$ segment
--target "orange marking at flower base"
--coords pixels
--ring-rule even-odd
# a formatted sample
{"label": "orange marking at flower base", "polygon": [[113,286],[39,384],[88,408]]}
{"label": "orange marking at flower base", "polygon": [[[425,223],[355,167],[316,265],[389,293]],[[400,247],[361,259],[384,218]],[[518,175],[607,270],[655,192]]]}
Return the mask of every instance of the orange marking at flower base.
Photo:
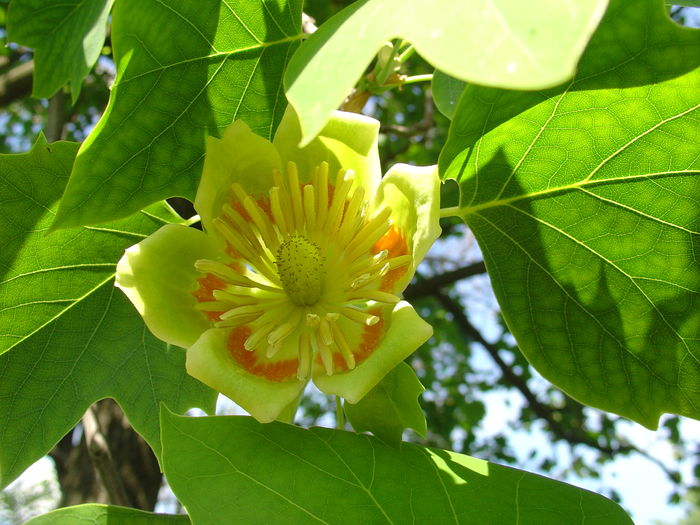
{"label": "orange marking at flower base", "polygon": [[[373,245],[372,250],[374,254],[386,249],[388,252],[388,258],[410,254],[406,241],[400,231],[393,225],[390,230]],[[408,269],[408,265],[404,265],[389,271],[382,279],[380,283],[379,290],[389,292],[393,290],[396,282],[404,276]]]}
{"label": "orange marking at flower base", "polygon": [[227,349],[233,360],[246,371],[254,375],[268,380],[274,382],[281,382],[296,379],[297,368],[299,364],[298,359],[275,361],[268,363],[258,363],[256,354],[245,349],[244,345],[252,331],[250,327],[245,325],[236,327],[230,332],[227,341]]}
{"label": "orange marking at flower base", "polygon": [[[225,288],[226,284],[223,280],[211,274],[206,274],[205,277],[197,279],[199,286],[192,294],[198,302],[207,302],[214,301],[213,290]],[[220,321],[219,315],[224,311],[202,311],[201,313],[207,317],[211,321]]]}
{"label": "orange marking at flower base", "polygon": [[371,355],[378,345],[384,333],[384,319],[382,315],[381,309],[369,310],[369,313],[376,316],[380,319],[376,324],[369,326],[365,326],[362,335],[362,340],[357,351],[353,352],[355,358],[356,364],[360,364]]}
{"label": "orange marking at flower base", "polygon": [[[240,202],[232,195],[229,200],[229,203],[234,210],[237,211],[246,222],[253,223],[252,219],[241,202]],[[260,197],[255,201],[264,213],[269,221],[274,222],[271,209],[271,204],[269,198],[265,197]]]}
{"label": "orange marking at flower base", "polygon": [[251,223],[253,222],[250,216],[243,206],[243,204],[238,201],[233,197],[230,198],[230,204],[233,209],[238,212],[241,217],[247,222]]}

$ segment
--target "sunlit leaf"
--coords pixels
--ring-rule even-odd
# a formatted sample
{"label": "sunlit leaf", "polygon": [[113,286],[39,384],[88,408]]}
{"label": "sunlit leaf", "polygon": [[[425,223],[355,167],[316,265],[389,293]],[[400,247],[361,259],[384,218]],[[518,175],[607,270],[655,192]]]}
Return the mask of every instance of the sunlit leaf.
{"label": "sunlit leaf", "polygon": [[300,39],[301,0],[275,0],[262,3],[176,0],[165,2],[154,0],[120,0],[115,6],[112,22],[112,44],[117,66],[117,77],[104,115],[82,146],[56,220],[56,226],[64,227],[98,223],[123,217],[166,197],[177,195],[193,198],[201,171],[206,135],[219,136],[224,128],[235,119],[242,119],[257,133],[269,139],[287,106],[280,81],[287,61]]}
{"label": "sunlit leaf", "polygon": [[621,414],[654,429],[661,413],[670,412],[700,419],[700,125],[700,31],[681,28],[668,19],[661,1],[619,1],[613,3],[580,63],[579,72],[570,85],[540,93],[524,93],[468,86],[462,96],[440,164],[443,175],[458,179],[462,191],[459,213],[476,235],[506,321],[528,359],[549,380],[583,403]]}
{"label": "sunlit leaf", "polygon": [[74,104],[80,92],[82,82],[98,58],[105,40],[106,24],[113,0],[64,0],[60,2],[53,0],[13,0],[9,7],[7,24],[8,40],[33,48],[35,66],[32,96],[39,98],[48,98],[69,82]]}
{"label": "sunlit leaf", "polygon": [[68,175],[78,145],[64,142],[47,144],[42,136],[28,154],[0,155],[0,246],[0,342],[4,351],[0,358],[0,485],[4,486],[18,476],[29,465],[47,453],[60,438],[77,422],[91,403],[107,396],[116,399],[137,431],[142,434],[157,454],[161,451],[157,415],[161,401],[177,412],[196,406],[212,411],[216,394],[185,373],[183,350],[169,347],[152,336],[133,307],[113,284],[116,261],[124,249],[176,217],[160,203],[128,219],[96,228],[81,228],[47,234]]}
{"label": "sunlit leaf", "polygon": [[487,85],[525,89],[550,87],[569,79],[573,74],[579,57],[606,8],[607,0],[579,0],[575,2],[562,2],[558,0],[535,0],[527,2],[477,0],[459,2],[452,0],[361,0],[352,4],[322,25],[299,49],[291,60],[284,79],[288,99],[300,116],[305,144],[321,130],[331,111],[340,105],[385,41],[399,37],[410,41],[421,55],[436,68],[462,80]]}
{"label": "sunlit leaf", "polygon": [[619,506],[597,494],[536,475],[459,454],[403,443],[398,447],[391,447],[372,437],[334,430],[317,428],[308,430],[279,423],[260,424],[248,417],[226,417],[186,418],[162,411],[163,469],[173,490],[186,507],[194,525],[210,525],[234,523],[339,524],[377,523],[513,523],[541,525],[584,522],[588,525],[632,524]]}

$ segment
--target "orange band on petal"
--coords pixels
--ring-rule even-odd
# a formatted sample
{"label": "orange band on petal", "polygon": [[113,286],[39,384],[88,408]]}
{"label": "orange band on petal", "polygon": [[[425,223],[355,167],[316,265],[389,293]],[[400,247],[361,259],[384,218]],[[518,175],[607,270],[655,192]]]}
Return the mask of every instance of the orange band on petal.
{"label": "orange band on petal", "polygon": [[[388,250],[388,258],[410,254],[407,243],[400,231],[393,225],[390,230],[375,243],[372,249],[372,253],[377,253],[383,250]],[[408,266],[400,266],[391,270],[382,278],[379,286],[379,290],[389,292],[393,291],[395,283],[403,277],[407,271]]]}
{"label": "orange band on petal", "polygon": [[[245,209],[242,203],[237,200],[233,194],[229,200],[229,203],[232,209],[239,213],[239,214],[247,223],[252,223],[253,221],[249,214]],[[264,213],[269,221],[274,222],[272,214],[270,200],[266,197],[262,197],[255,200],[257,204]]]}
{"label": "orange band on petal", "polygon": [[369,357],[379,344],[384,332],[384,320],[382,312],[379,308],[368,312],[369,313],[376,316],[380,319],[376,324],[369,326],[365,326],[362,333],[362,339],[358,349],[353,352],[357,364],[359,364]]}
{"label": "orange band on petal", "polygon": [[282,382],[296,379],[297,370],[299,363],[298,359],[271,361],[267,363],[259,363],[256,354],[245,349],[244,344],[250,336],[253,331],[246,325],[234,328],[230,333],[227,340],[227,348],[233,360],[242,368],[246,371],[254,375],[268,380],[274,382]]}
{"label": "orange band on petal", "polygon": [[[211,274],[206,274],[205,277],[197,279],[199,286],[192,294],[199,303],[214,301],[213,291],[224,288],[226,284],[223,280]],[[216,321],[220,320],[220,315],[224,312],[208,311],[202,311],[201,313],[211,321]]]}

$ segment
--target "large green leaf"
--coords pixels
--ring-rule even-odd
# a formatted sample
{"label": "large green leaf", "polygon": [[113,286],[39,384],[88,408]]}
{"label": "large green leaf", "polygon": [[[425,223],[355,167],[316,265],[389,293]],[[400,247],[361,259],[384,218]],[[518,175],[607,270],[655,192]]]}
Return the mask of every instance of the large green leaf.
{"label": "large green leaf", "polygon": [[116,399],[135,428],[158,454],[161,450],[157,412],[162,401],[178,412],[197,406],[212,411],[216,394],[185,373],[183,350],[169,347],[152,336],[128,300],[112,285],[116,261],[124,249],[176,217],[160,203],[128,219],[98,228],[83,228],[47,234],[77,148],[76,144],[62,142],[48,145],[42,136],[29,154],[0,155],[0,246],[0,341],[5,352],[0,357],[0,463],[0,486],[4,486],[18,476],[25,468],[45,454],[80,418],[91,403],[107,396]]}
{"label": "large green leaf", "polygon": [[9,41],[14,42],[34,48],[34,58],[35,64],[33,84],[33,96],[39,98],[49,98],[66,83],[70,83],[73,102],[75,102],[80,92],[82,81],[97,60],[105,40],[106,21],[114,0],[64,0],[60,2],[53,0],[12,0],[8,12],[7,28]]}
{"label": "large green leaf", "polygon": [[667,18],[661,1],[615,1],[580,62],[579,73],[568,86],[540,93],[524,93],[468,86],[461,99],[440,164],[443,175],[459,180],[462,195],[459,211],[479,241],[494,288],[509,327],[527,358],[544,376],[581,402],[624,415],[654,429],[661,413],[672,412],[700,419],[700,109],[700,31],[680,28]]}
{"label": "large green leaf", "polygon": [[28,521],[25,525],[73,525],[83,523],[94,525],[187,525],[191,523],[188,516],[184,515],[159,514],[123,507],[98,504],[85,504],[58,509],[43,515],[38,516]]}
{"label": "large green leaf", "polygon": [[632,524],[619,506],[599,495],[539,476],[459,454],[402,443],[400,447],[387,446],[376,438],[335,430],[316,428],[308,430],[280,423],[261,424],[248,417],[224,416],[200,418],[181,417],[164,410],[161,415],[164,471],[172,489],[187,509],[193,524],[266,523],[305,524],[414,523],[545,524],[583,523],[587,525]]}
{"label": "large green leaf", "polygon": [[604,12],[608,0],[579,0],[575,2],[562,2],[558,0],[533,0],[526,2],[507,0],[475,0],[458,2],[454,0],[359,0],[323,24],[299,49],[291,60],[284,79],[288,99],[300,116],[304,144],[309,142],[323,127],[333,109],[339,106],[385,41],[399,37],[409,40],[419,53],[435,67],[459,79],[486,85],[526,89],[549,87],[571,78],[581,53]]}
{"label": "large green leaf", "polygon": [[209,135],[219,136],[224,128],[235,119],[242,119],[258,134],[270,138],[286,107],[280,79],[288,59],[300,38],[301,0],[269,0],[261,4],[254,2],[222,2],[218,0],[121,0],[115,5],[112,23],[112,42],[117,68],[117,76],[105,114],[82,146],[56,220],[57,227],[93,224],[126,216],[161,198],[177,195],[193,198],[201,171],[205,139]]}

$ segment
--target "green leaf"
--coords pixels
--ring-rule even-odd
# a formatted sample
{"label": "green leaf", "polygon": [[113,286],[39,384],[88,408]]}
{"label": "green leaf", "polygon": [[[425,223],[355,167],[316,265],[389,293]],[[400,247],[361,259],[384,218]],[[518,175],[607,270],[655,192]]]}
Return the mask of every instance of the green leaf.
{"label": "green leaf", "polygon": [[191,523],[188,516],[182,515],[159,514],[123,507],[98,504],[85,504],[58,509],[27,521],[25,525],[74,525],[78,523],[88,523],[92,525],[187,525]]}
{"label": "green leaf", "polygon": [[330,523],[334,524],[383,523],[512,523],[541,525],[584,522],[588,525],[632,524],[619,506],[599,495],[536,475],[450,452],[403,443],[398,447],[390,447],[373,437],[329,429],[315,428],[308,430],[280,423],[261,424],[248,417],[225,416],[198,418],[176,416],[164,410],[161,415],[164,471],[174,492],[187,508],[193,524],[278,523],[281,515],[285,524]]}
{"label": "green leaf", "polygon": [[452,119],[460,97],[466,86],[466,82],[454,78],[440,71],[436,70],[434,74],[431,87],[433,99],[438,110],[448,118]]}
{"label": "green leaf", "polygon": [[607,0],[580,0],[572,4],[555,0],[534,0],[527,2],[480,0],[457,2],[453,0],[363,0],[354,3],[323,24],[295,53],[285,74],[284,81],[288,99],[300,116],[303,135],[302,144],[306,144],[322,129],[332,110],[338,107],[351,90],[385,41],[398,37],[411,41],[420,55],[436,68],[461,80],[487,85],[525,89],[550,87],[569,79],[574,73],[577,61],[606,8]]}
{"label": "green leaf", "polygon": [[426,436],[426,420],[418,402],[418,397],[425,389],[418,379],[413,369],[403,361],[396,367],[375,387],[356,404],[344,403],[344,410],[355,431],[360,432],[369,431],[390,445],[394,445],[400,442],[404,428],[412,428],[422,436]]}
{"label": "green leaf", "polygon": [[236,119],[243,119],[253,131],[269,139],[282,116],[286,105],[281,84],[282,73],[300,38],[301,0],[273,0],[262,3],[250,2],[191,1],[121,0],[115,5],[112,22],[112,42],[117,68],[117,75],[108,105],[101,119],[81,148],[55,223],[57,228],[97,223],[124,217],[153,202],[175,195],[193,198],[201,174],[206,135],[220,136],[226,126]]}
{"label": "green leaf", "polygon": [[655,429],[660,415],[667,411],[700,419],[700,251],[700,129],[697,122],[700,115],[700,31],[681,28],[668,19],[661,1],[614,2],[581,61],[578,75],[569,85],[541,93],[526,93],[467,86],[453,121],[449,139],[440,160],[441,173],[459,181],[462,195],[459,212],[477,237],[504,316],[526,357],[546,378],[583,403],[620,414]]}
{"label": "green leaf", "polygon": [[41,136],[30,153],[0,156],[0,246],[0,342],[4,352],[0,357],[0,485],[4,486],[18,476],[25,468],[45,454],[80,418],[91,403],[105,397],[115,398],[135,428],[159,455],[160,439],[157,418],[160,403],[164,402],[174,410],[183,412],[194,405],[213,411],[216,394],[185,373],[184,352],[159,341],[148,332],[138,314],[113,283],[116,261],[124,249],[176,217],[160,203],[128,219],[98,228],[82,228],[47,234],[77,149],[77,144],[61,142],[49,145]]}
{"label": "green leaf", "polygon": [[105,40],[106,21],[114,0],[64,0],[58,3],[54,0],[13,0],[9,7],[7,28],[9,41],[34,48],[34,57],[35,65],[32,96],[39,98],[50,98],[65,84],[70,83],[73,104],[77,100],[83,80],[97,60]]}

